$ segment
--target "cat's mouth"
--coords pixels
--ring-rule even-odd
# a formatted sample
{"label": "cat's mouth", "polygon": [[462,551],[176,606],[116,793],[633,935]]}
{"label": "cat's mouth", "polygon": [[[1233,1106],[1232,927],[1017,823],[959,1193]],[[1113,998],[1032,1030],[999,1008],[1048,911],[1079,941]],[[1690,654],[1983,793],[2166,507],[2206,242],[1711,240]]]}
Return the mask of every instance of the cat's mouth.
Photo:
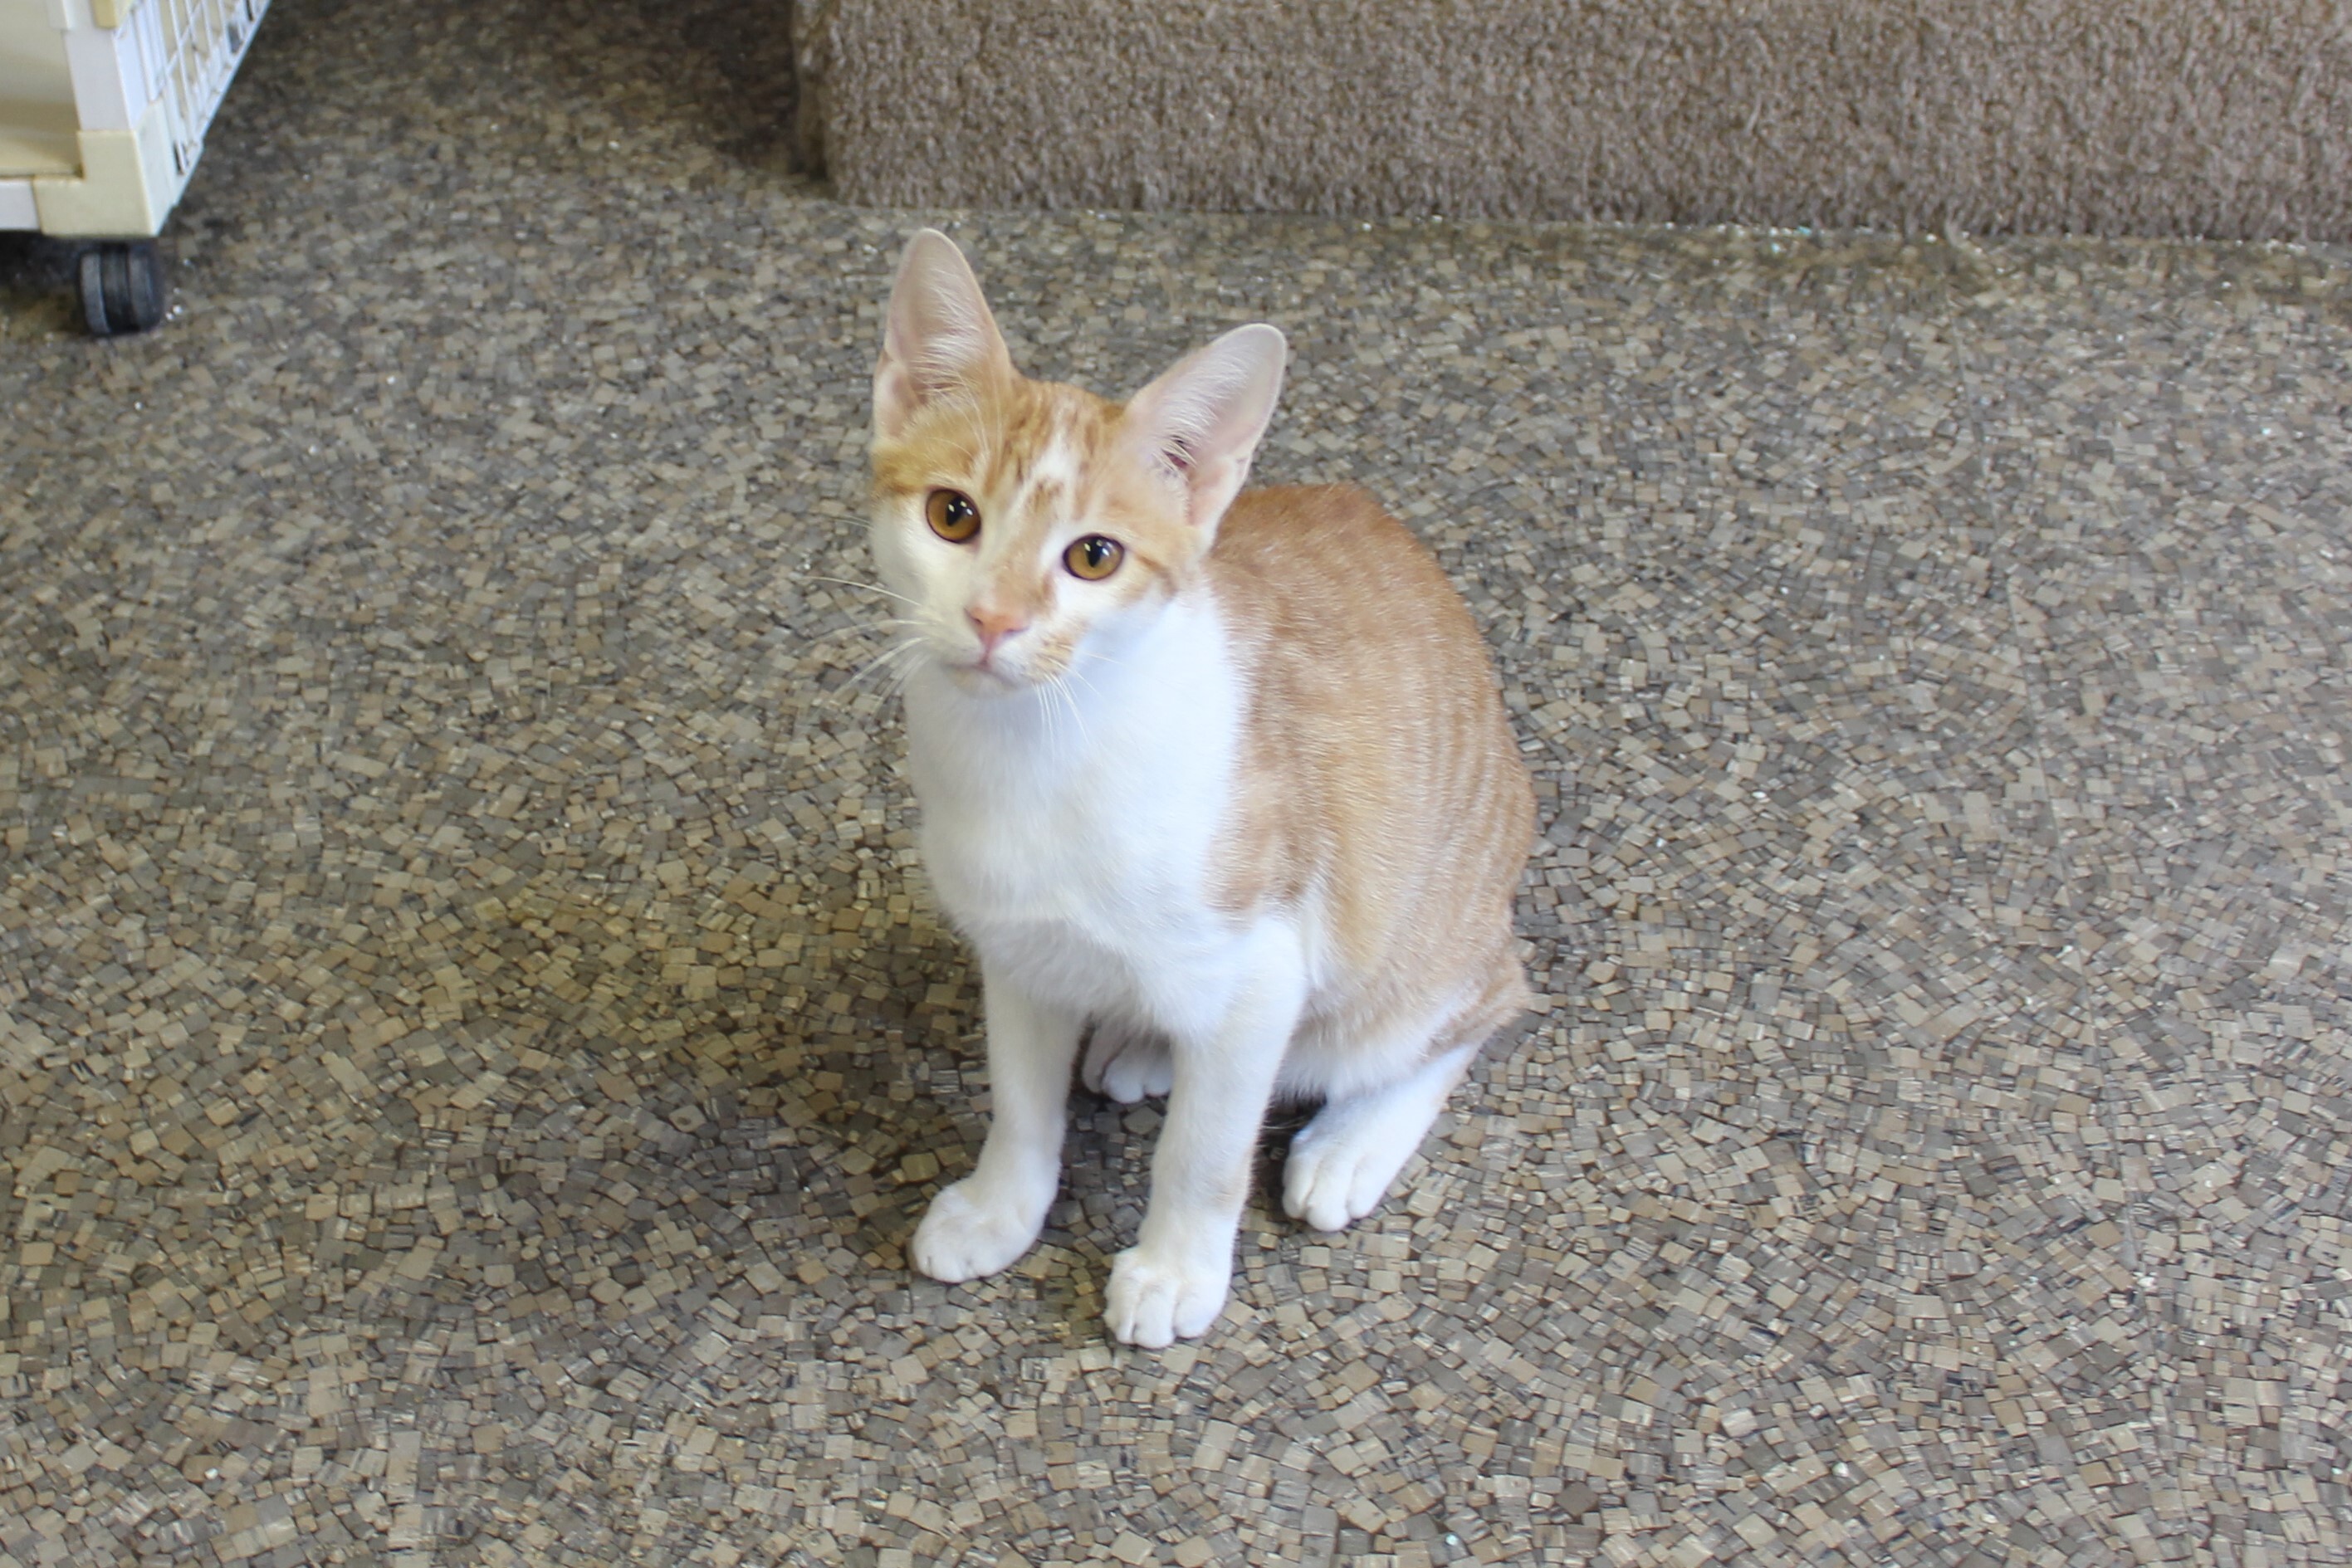
{"label": "cat's mouth", "polygon": [[1027,677],[982,654],[977,658],[947,662],[945,667],[950,678],[961,688],[970,693],[995,695],[1021,690],[1034,683]]}

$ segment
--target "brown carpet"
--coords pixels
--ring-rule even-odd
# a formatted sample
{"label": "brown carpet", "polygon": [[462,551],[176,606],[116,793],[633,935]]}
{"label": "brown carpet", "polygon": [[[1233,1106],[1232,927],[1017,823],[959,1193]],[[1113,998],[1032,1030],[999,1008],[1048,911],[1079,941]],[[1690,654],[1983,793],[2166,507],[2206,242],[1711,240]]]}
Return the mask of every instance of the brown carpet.
{"label": "brown carpet", "polygon": [[875,204],[1252,210],[2262,238],[2352,238],[2352,9],[2339,0],[1505,0],[1480,5],[1455,0],[1166,0],[1147,8],[1110,0],[804,0],[796,24],[806,85],[802,135],[849,201]]}

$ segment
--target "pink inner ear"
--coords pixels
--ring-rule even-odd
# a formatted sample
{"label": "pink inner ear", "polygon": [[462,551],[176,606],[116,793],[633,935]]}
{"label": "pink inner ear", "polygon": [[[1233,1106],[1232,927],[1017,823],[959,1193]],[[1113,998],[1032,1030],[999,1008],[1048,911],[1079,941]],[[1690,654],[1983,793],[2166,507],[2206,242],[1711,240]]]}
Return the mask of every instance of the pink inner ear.
{"label": "pink inner ear", "polygon": [[1280,390],[1285,348],[1280,332],[1269,326],[1259,324],[1236,329],[1186,357],[1139,392],[1130,403],[1158,464],[1191,494],[1191,509],[1198,521],[1214,521],[1243,483]]}

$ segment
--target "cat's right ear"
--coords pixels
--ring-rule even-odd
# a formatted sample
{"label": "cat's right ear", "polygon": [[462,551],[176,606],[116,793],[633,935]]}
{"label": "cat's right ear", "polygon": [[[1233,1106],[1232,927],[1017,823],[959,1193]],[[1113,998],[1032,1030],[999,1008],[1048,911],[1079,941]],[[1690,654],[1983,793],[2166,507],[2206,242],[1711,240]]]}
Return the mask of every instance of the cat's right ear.
{"label": "cat's right ear", "polygon": [[937,230],[924,229],[912,238],[902,256],[887,311],[883,350],[873,378],[876,435],[887,440],[902,434],[929,405],[942,397],[992,390],[1013,375],[1009,354],[971,269],[953,241]]}

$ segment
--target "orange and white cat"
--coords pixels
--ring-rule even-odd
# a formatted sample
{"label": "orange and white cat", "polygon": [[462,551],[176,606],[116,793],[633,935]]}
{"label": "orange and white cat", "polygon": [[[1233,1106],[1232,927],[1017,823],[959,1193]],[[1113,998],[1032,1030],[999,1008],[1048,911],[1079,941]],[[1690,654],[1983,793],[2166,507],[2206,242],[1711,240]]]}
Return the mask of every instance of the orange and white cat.
{"label": "orange and white cat", "polygon": [[913,1267],[947,1282],[1001,1271],[1035,1242],[1058,1186],[1067,1094],[1082,1040],[1086,1084],[1121,1101],[1168,1094],[1140,1235],[1115,1261],[1107,1296],[1110,1333],[1147,1347],[1203,1333],[1223,1311],[1256,1138],[1272,1101],[1322,1102],[1287,1155],[1284,1207],[1316,1229],[1339,1229],[1379,1205],[1485,1040],[1528,1004],[1510,907],[1533,831],[1533,797],[1474,620],[1427,550],[1353,486],[1241,490],[1283,380],[1285,340],[1270,325],[1244,326],[1188,356],[1122,405],[1017,373],[971,270],[951,240],[926,230],[909,244],[897,275],[874,384],[872,541],[883,578],[916,625],[905,708],[923,856],[942,907],[979,952],[993,1114],[975,1170],[937,1195],[910,1243]]}

